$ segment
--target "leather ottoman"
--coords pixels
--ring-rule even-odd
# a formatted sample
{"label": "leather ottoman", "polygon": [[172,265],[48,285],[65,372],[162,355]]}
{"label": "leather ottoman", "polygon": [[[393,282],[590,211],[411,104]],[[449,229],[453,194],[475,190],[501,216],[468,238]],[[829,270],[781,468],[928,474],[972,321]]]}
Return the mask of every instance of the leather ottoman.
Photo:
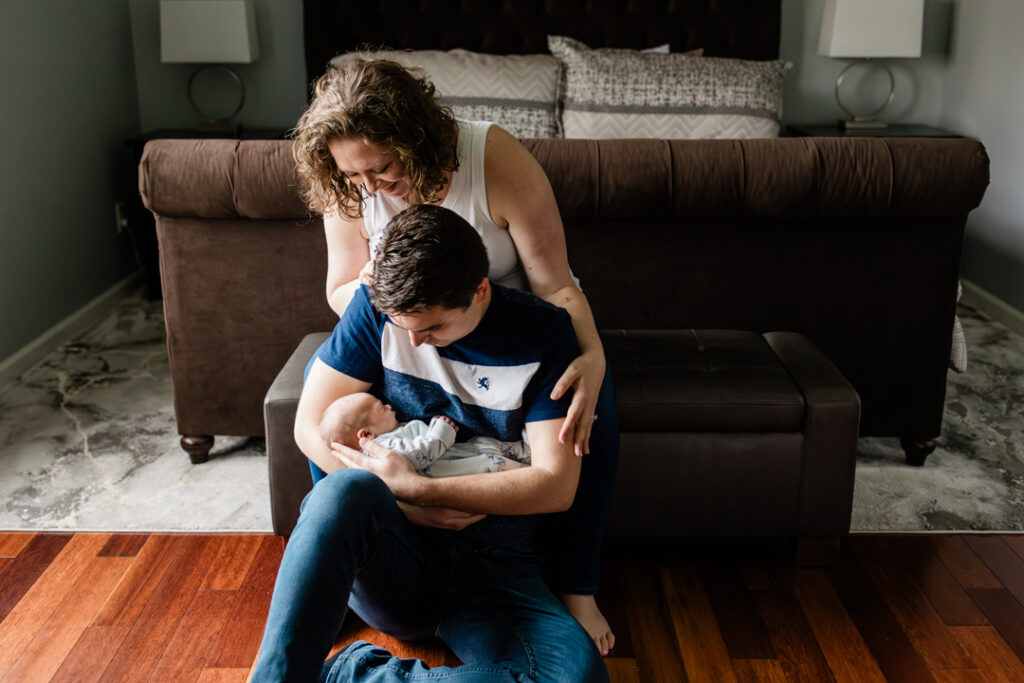
{"label": "leather ottoman", "polygon": [[[615,384],[621,427],[621,457],[608,524],[608,535],[621,537],[758,536],[838,537],[849,531],[860,405],[856,392],[829,360],[804,336],[789,332],[758,333],[734,330],[609,330],[602,333]],[[306,363],[328,333],[305,336],[268,391],[264,407],[274,532],[287,536],[297,520],[300,501],[312,486],[307,463],[293,440],[294,417]]]}

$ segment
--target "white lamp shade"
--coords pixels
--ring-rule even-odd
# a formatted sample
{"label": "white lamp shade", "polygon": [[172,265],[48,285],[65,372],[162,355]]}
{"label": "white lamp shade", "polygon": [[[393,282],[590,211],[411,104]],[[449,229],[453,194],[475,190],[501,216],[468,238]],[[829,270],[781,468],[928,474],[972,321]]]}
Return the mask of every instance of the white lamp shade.
{"label": "white lamp shade", "polygon": [[869,57],[920,57],[921,51],[924,0],[825,0],[818,53],[830,57],[864,58]]}
{"label": "white lamp shade", "polygon": [[160,0],[161,61],[177,63],[251,63],[260,56],[253,8],[249,0]]}

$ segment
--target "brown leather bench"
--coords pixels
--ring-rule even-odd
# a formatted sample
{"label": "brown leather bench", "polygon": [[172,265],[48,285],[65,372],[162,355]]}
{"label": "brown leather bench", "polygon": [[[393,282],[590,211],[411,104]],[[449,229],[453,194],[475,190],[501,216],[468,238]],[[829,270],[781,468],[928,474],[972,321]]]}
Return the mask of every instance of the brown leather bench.
{"label": "brown leather bench", "polygon": [[[606,354],[615,381],[621,427],[621,457],[608,525],[608,535],[620,537],[741,536],[794,536],[802,538],[837,538],[849,531],[860,408],[859,396],[832,363],[804,336],[789,332],[758,333],[733,330],[612,330],[603,332]],[[293,424],[305,366],[327,333],[306,335],[270,387],[264,407],[274,532],[288,536],[297,520],[300,502],[312,486],[307,463],[293,440]]]}

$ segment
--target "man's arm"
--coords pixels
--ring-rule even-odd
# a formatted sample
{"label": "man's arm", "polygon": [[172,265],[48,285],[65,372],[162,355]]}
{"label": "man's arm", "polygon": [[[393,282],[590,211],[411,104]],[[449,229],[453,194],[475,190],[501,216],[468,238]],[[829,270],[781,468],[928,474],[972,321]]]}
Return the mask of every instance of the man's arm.
{"label": "man's arm", "polygon": [[573,455],[572,443],[559,443],[558,436],[563,418],[526,423],[526,430],[532,453],[532,466],[505,471],[436,479],[418,475],[404,457],[368,440],[360,445],[375,457],[368,457],[355,450],[342,446],[333,449],[334,455],[347,465],[369,470],[380,476],[399,499],[420,506],[438,506],[477,513],[510,515],[555,512],[565,510],[572,504],[579,478],[580,459]]}
{"label": "man's arm", "polygon": [[326,408],[336,399],[349,394],[366,391],[371,387],[370,383],[358,380],[333,369],[318,358],[314,362],[302,390],[297,409],[294,431],[295,440],[301,451],[325,472],[329,473],[343,466],[337,458],[331,455],[331,450],[320,434],[319,423]]}

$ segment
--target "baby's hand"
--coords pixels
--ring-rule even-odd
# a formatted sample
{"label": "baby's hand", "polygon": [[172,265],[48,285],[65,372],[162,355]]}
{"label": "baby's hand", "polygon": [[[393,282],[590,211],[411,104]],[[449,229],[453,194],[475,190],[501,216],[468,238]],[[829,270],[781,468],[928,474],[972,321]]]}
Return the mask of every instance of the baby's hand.
{"label": "baby's hand", "polygon": [[450,425],[454,430],[458,431],[459,427],[452,419],[444,415],[440,415],[436,418],[443,421]]}

